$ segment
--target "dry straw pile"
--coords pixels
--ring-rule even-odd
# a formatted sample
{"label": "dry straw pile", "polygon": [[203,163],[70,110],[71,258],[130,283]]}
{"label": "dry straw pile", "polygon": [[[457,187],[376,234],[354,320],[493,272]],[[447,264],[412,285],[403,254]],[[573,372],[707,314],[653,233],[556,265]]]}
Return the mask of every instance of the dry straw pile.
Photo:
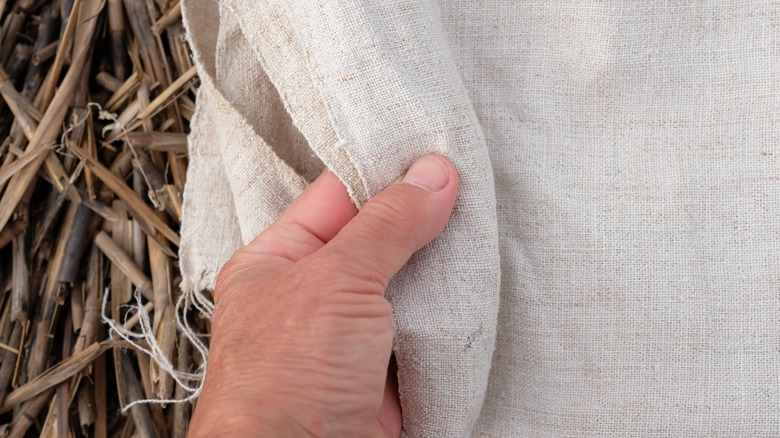
{"label": "dry straw pile", "polygon": [[[136,404],[124,413],[120,409],[139,399],[184,399],[190,394],[146,355],[110,332],[102,319],[102,310],[126,329],[138,333],[145,321],[128,306],[138,298],[150,316],[148,326],[152,336],[136,341],[144,349],[151,343],[180,370],[197,370],[201,360],[188,339],[178,334],[175,320],[179,278],[176,257],[186,165],[186,134],[194,106],[195,71],[184,40],[179,0],[0,0],[1,21],[0,36],[0,221],[0,436],[185,436],[191,410],[191,404]],[[204,321],[192,320],[199,330],[209,330]]]}

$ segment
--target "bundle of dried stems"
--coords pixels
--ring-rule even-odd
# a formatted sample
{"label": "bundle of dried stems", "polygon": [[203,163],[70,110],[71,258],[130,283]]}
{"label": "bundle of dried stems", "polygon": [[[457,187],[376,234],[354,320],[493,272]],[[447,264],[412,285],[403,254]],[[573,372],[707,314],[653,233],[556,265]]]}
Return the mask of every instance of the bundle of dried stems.
{"label": "bundle of dried stems", "polygon": [[[156,345],[181,370],[196,370],[202,361],[187,338],[177,332],[175,320],[179,280],[176,256],[186,167],[186,134],[193,111],[197,79],[184,38],[179,0],[0,0],[0,255],[0,434],[9,436],[184,437],[192,407],[189,403],[135,405],[123,414],[122,408],[138,399],[182,399],[188,394],[172,378],[132,345],[112,338],[102,320],[103,303],[108,316],[137,332],[139,317],[126,310],[138,290],[145,309],[151,313],[150,325]],[[208,333],[208,321],[193,319],[189,323]]]}

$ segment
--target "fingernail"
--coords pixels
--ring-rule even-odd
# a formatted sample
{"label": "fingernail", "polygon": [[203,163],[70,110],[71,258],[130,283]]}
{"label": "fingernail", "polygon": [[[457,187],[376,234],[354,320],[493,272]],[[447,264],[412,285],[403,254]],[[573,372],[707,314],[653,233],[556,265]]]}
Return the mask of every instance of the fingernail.
{"label": "fingernail", "polygon": [[415,185],[431,192],[438,192],[448,185],[451,177],[448,169],[439,157],[431,156],[425,156],[414,162],[403,178],[402,182]]}

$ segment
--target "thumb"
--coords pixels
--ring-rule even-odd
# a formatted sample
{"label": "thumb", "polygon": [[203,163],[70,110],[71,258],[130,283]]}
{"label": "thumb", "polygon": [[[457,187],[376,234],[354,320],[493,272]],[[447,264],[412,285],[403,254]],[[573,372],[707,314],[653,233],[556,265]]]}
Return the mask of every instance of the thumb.
{"label": "thumb", "polygon": [[414,162],[403,178],[372,198],[364,207],[331,241],[315,254],[316,257],[326,257],[348,267],[355,275],[367,280],[379,282],[383,291],[391,277],[407,262],[414,252],[430,242],[442,231],[449,219],[456,199],[459,179],[453,165],[444,157],[432,155],[423,157]]}

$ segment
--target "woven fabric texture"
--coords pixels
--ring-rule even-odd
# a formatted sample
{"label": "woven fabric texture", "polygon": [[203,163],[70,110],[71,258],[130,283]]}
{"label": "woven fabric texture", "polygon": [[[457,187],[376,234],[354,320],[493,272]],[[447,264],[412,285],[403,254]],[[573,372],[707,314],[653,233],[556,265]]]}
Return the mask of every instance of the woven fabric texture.
{"label": "woven fabric texture", "polygon": [[418,0],[184,0],[183,12],[202,82],[192,131],[181,249],[183,288],[197,291],[213,287],[217,272],[234,251],[262,231],[325,166],[339,175],[358,207],[393,181],[419,156],[436,152],[451,157],[463,180],[451,223],[438,239],[418,253],[394,279],[387,295],[395,310],[396,351],[405,433],[409,437],[508,436],[780,436],[780,50],[780,4],[775,0],[616,1]]}

